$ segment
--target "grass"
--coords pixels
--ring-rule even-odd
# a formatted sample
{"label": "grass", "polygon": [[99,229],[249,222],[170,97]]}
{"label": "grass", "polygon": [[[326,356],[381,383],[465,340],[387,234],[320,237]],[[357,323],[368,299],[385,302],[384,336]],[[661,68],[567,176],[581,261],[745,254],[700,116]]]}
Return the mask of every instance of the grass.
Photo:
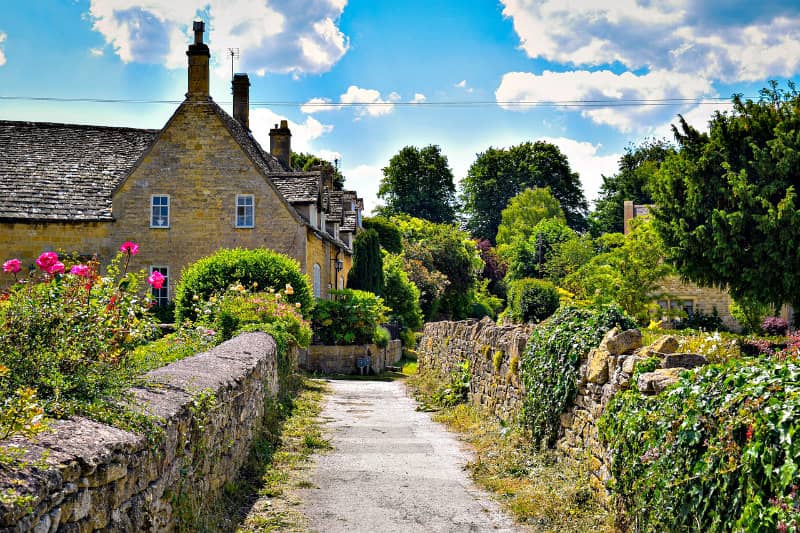
{"label": "grass", "polygon": [[309,531],[306,519],[297,507],[301,502],[296,493],[297,489],[314,488],[311,479],[312,454],[330,449],[330,444],[323,435],[319,418],[328,388],[323,382],[296,375],[291,381],[291,392],[282,399],[268,402],[268,418],[254,444],[249,457],[237,480],[224,485],[221,498],[207,509],[204,501],[193,523],[184,531],[215,532],[237,532],[241,533],[278,531],[292,533]]}
{"label": "grass", "polygon": [[[470,404],[460,404],[453,407],[439,408],[432,418],[455,432],[475,450],[475,460],[468,464],[468,469],[476,483],[491,492],[512,513],[516,520],[539,532],[592,532],[613,531],[613,516],[604,506],[600,498],[591,486],[589,473],[585,465],[551,451],[537,451],[521,428],[503,424],[486,411]],[[408,384],[415,390],[422,405],[430,406],[435,391],[443,386],[443,378],[429,371],[409,379]]]}

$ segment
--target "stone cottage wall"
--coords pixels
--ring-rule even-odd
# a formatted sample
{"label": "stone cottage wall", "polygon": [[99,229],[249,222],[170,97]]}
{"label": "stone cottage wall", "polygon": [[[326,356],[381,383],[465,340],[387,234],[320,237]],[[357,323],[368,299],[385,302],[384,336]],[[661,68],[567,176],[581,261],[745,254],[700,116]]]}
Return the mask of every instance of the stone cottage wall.
{"label": "stone cottage wall", "polygon": [[[459,364],[468,360],[472,377],[469,398],[474,404],[482,406],[504,420],[513,420],[520,417],[525,390],[518,373],[518,362],[532,330],[531,326],[497,326],[487,318],[482,321],[440,322],[426,324],[418,349],[420,371],[434,370],[446,374],[457,370]],[[598,440],[597,423],[609,399],[617,392],[629,386],[634,364],[641,355],[630,354],[641,346],[641,334],[636,330],[621,333],[610,342],[604,341],[600,348],[591,351],[580,364],[577,396],[573,403],[561,416],[561,436],[556,445],[557,450],[579,461],[588,460],[595,487],[600,489],[608,478],[608,455]],[[671,369],[662,372],[676,376],[678,372]]]}
{"label": "stone cottage wall", "polygon": [[[81,532],[99,530],[122,531],[170,531],[175,529],[177,516],[190,510],[193,502],[200,508],[206,507],[226,482],[233,481],[248,455],[265,413],[265,400],[276,395],[279,388],[275,341],[265,333],[247,333],[208,351],[148,373],[148,379],[161,384],[156,387],[132,389],[133,403],[148,413],[163,418],[164,439],[149,443],[146,437],[80,418],[56,422],[34,442],[20,440],[10,443],[26,448],[26,460],[45,462],[43,467],[31,466],[18,473],[0,472],[0,492],[12,488],[22,495],[33,495],[33,512],[29,514],[0,503],[0,531],[48,531]],[[215,401],[212,405],[201,400],[211,392]]]}

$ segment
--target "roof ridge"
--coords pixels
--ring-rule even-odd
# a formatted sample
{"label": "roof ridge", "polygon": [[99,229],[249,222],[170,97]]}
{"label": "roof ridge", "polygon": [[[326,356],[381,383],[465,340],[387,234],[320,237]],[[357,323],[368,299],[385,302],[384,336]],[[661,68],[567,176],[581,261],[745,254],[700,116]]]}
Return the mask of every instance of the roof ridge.
{"label": "roof ridge", "polygon": [[55,127],[77,129],[89,129],[96,130],[101,129],[110,130],[154,133],[161,132],[160,128],[156,129],[148,128],[137,128],[126,126],[92,125],[94,124],[63,123],[44,121],[21,121],[0,119],[0,125],[24,125],[42,127]]}

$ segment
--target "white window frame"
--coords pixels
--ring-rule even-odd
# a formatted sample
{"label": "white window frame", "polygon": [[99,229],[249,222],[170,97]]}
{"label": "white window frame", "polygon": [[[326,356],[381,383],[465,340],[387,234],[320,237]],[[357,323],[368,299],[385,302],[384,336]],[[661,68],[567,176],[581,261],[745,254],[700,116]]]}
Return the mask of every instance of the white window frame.
{"label": "white window frame", "polygon": [[317,227],[317,205],[313,204],[309,206],[309,221],[311,226],[313,227]]}
{"label": "white window frame", "polygon": [[[169,286],[170,277],[169,272],[169,267],[160,265],[150,265],[149,270],[150,275],[157,270],[163,275],[165,276],[165,281],[163,287],[159,289],[150,288],[151,296],[155,301],[155,306],[160,307],[163,305],[168,305],[170,301]],[[162,295],[161,291],[164,291]]]}
{"label": "white window frame", "polygon": [[[153,194],[150,198],[150,228],[161,229],[169,229],[171,221],[171,215],[170,211],[171,207],[171,199],[170,195],[166,194]],[[154,210],[155,206],[154,201],[157,198],[166,198],[167,201],[166,206],[160,205],[157,207],[161,208],[166,207],[166,225],[156,225],[155,223]]]}
{"label": "white window frame", "polygon": [[315,263],[312,268],[313,274],[313,290],[315,298],[321,298],[321,290],[322,286],[321,281],[321,266],[317,263]]}
{"label": "white window frame", "polygon": [[[255,200],[253,194],[236,194],[235,217],[235,228],[255,228]],[[250,225],[245,224],[241,225],[239,223],[239,211],[240,207],[246,208],[249,207],[250,209]],[[250,198],[250,205],[244,205],[240,206],[240,199],[247,199]],[[245,217],[246,220],[246,214]]]}

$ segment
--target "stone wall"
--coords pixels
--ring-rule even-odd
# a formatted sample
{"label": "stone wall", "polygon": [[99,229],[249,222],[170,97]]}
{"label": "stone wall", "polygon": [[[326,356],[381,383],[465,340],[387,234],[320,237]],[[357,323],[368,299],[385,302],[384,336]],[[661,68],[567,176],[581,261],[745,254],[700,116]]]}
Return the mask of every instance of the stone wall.
{"label": "stone wall", "polygon": [[[18,473],[0,472],[0,491],[12,488],[24,495],[32,495],[34,512],[28,514],[0,503],[0,531],[48,531],[81,532],[99,530],[124,531],[170,531],[176,528],[177,515],[193,502],[201,509],[215,498],[224,483],[233,481],[248,455],[265,413],[266,399],[276,395],[279,385],[275,342],[265,333],[248,333],[226,342],[210,351],[176,362],[146,375],[159,386],[132,389],[133,403],[148,413],[163,418],[164,438],[150,443],[146,437],[80,418],[54,422],[51,429],[32,442],[18,440],[12,443],[26,448],[26,460],[44,462],[42,468],[31,466]],[[213,404],[200,400],[213,392]]]}
{"label": "stone wall", "polygon": [[357,359],[369,356],[371,360],[371,371],[375,374],[379,374],[385,370],[387,365],[392,365],[402,358],[402,344],[400,340],[392,340],[386,348],[379,348],[375,345],[338,346],[312,345],[306,350],[299,350],[299,366],[307,371],[334,374],[358,374]]}

